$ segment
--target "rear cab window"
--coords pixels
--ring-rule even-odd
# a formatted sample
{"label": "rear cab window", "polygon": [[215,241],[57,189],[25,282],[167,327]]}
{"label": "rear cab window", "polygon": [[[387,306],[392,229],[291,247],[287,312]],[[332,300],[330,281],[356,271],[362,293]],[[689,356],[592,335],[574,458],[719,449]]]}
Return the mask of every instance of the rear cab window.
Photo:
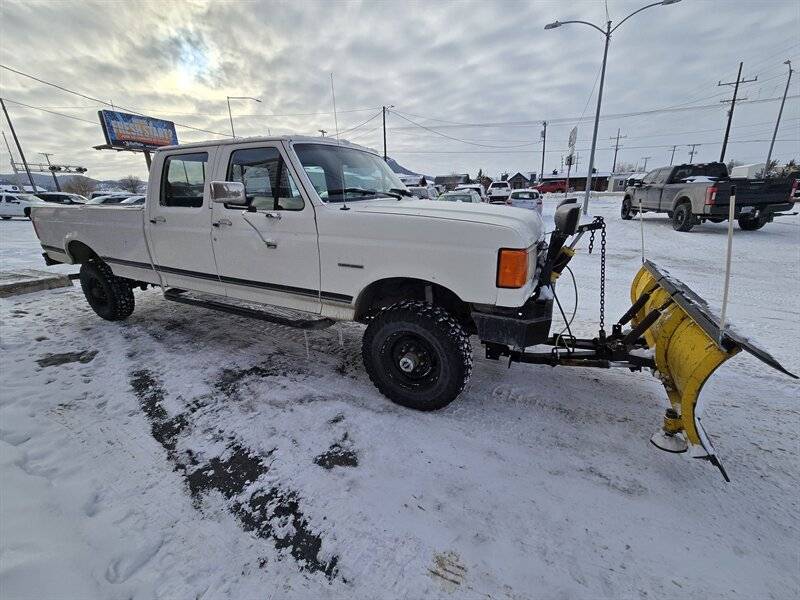
{"label": "rear cab window", "polygon": [[160,205],[168,207],[199,208],[203,205],[208,159],[208,152],[191,153],[166,156],[163,169]]}

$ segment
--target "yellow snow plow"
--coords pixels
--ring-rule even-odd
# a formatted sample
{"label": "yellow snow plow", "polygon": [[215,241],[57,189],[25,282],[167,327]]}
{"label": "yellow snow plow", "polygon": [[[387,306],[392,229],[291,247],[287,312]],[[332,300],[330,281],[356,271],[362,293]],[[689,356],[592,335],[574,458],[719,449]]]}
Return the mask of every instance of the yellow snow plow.
{"label": "yellow snow plow", "polygon": [[727,481],[727,476],[701,423],[703,404],[699,399],[700,392],[707,379],[720,365],[743,350],[775,369],[794,378],[798,378],[788,371],[770,354],[729,328],[721,332],[718,318],[711,312],[706,302],[684,284],[649,261],[645,261],[632,283],[631,299],[637,310],[631,319],[635,327],[646,325],[642,335],[647,346],[652,351],[656,374],[664,385],[671,405],[664,418],[662,429],[651,438],[651,442],[660,449],[672,452],[686,452],[689,444],[702,447],[706,458],[718,467]]}
{"label": "yellow snow plow", "polygon": [[[604,325],[605,224],[600,216],[591,223],[578,226],[576,208],[564,206],[557,209],[556,230],[550,240],[549,254],[541,275],[542,284],[548,286],[556,300],[555,281],[574,255],[577,242],[583,234],[591,233],[590,253],[593,245],[595,231],[602,230],[600,325],[598,336],[592,339],[580,339],[573,336],[563,312],[567,332],[551,336],[547,343],[552,348],[545,352],[532,352],[486,343],[487,358],[507,356],[510,362],[603,368],[620,367],[636,370],[647,368],[663,383],[671,406],[666,411],[662,426],[651,438],[652,445],[669,452],[682,453],[693,447],[695,457],[708,460],[719,469],[725,480],[729,479],[702,424],[703,402],[699,397],[702,388],[709,377],[720,365],[743,350],[778,371],[797,379],[767,352],[729,327],[720,330],[720,320],[710,309],[704,300],[683,283],[650,261],[644,261],[631,286],[631,306],[607,334]],[[565,246],[568,237],[573,237],[571,245]]]}

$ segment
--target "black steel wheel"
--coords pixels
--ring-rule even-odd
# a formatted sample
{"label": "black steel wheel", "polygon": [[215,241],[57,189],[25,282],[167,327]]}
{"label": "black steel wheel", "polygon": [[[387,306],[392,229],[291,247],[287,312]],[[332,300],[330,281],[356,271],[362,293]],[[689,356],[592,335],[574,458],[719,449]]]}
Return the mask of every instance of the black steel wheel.
{"label": "black steel wheel", "polygon": [[373,383],[384,396],[403,406],[424,411],[437,410],[452,402],[464,388],[470,377],[472,366],[472,353],[469,337],[458,322],[443,309],[420,301],[403,301],[382,310],[370,321],[362,342],[362,356],[366,371]]}
{"label": "black steel wheel", "polygon": [[127,280],[115,276],[108,265],[97,258],[81,264],[80,275],[81,286],[87,301],[97,315],[109,321],[123,320],[132,314],[135,306],[135,302],[131,286]]}

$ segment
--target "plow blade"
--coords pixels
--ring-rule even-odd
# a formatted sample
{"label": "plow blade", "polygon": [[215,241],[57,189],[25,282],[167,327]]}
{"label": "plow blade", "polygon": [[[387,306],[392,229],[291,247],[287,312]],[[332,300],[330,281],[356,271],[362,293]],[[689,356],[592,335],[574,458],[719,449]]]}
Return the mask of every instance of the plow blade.
{"label": "plow blade", "polygon": [[703,404],[699,399],[700,392],[707,379],[719,366],[743,349],[764,363],[791,377],[798,378],[788,371],[770,354],[744,337],[729,329],[720,330],[718,317],[712,313],[706,302],[687,286],[650,261],[646,261],[632,282],[631,299],[637,310],[632,319],[634,326],[641,324],[654,311],[658,311],[660,317],[645,330],[643,336],[648,346],[653,352],[656,369],[665,388],[672,408],[667,411],[662,429],[650,440],[659,448],[673,452],[685,451],[689,444],[703,449],[704,454],[696,457],[709,460],[720,469],[724,477],[728,478],[717,457],[712,444],[701,423]]}

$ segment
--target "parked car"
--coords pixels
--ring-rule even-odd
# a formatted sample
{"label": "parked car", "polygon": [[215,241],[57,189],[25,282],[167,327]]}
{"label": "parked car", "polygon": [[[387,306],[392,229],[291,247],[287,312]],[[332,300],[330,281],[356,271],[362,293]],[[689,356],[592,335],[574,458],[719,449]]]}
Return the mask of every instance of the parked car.
{"label": "parked car", "polygon": [[[469,192],[473,207],[406,197],[406,188],[378,153],[357,145],[320,138],[287,136],[214,141],[162,148],[154,153],[149,175],[150,190],[142,210],[90,204],[74,208],[52,205],[32,208],[32,221],[48,262],[81,263],[80,280],[87,302],[100,317],[112,321],[124,319],[135,309],[134,289],[150,286],[162,287],[165,299],[307,328],[325,327],[338,320],[366,323],[361,352],[367,374],[383,394],[400,405],[430,411],[448,405],[466,387],[472,368],[471,334],[496,348],[526,348],[549,340],[553,293],[538,293],[543,280],[550,287],[551,277],[540,272],[549,255],[542,218],[528,211],[511,211],[483,205]],[[560,220],[570,235],[575,232],[577,213]],[[270,312],[266,304],[284,308],[282,316]],[[309,176],[322,168],[324,177]]]}
{"label": "parked car", "polygon": [[143,205],[145,201],[146,196],[142,195],[138,195],[134,196],[131,196],[121,201],[119,204],[127,206],[134,205]]}
{"label": "parked car", "polygon": [[493,202],[497,200],[501,200],[503,201],[507,200],[511,192],[510,184],[506,181],[495,181],[490,184],[487,193],[489,201]]}
{"label": "parked car", "polygon": [[475,203],[479,204],[484,202],[483,201],[480,196],[472,189],[461,189],[459,190],[449,191],[436,198],[436,200],[443,201],[458,202]]}
{"label": "parked car", "polygon": [[438,191],[435,186],[431,185],[426,186],[408,186],[408,190],[416,197],[424,199],[428,199],[435,200],[439,195]]}
{"label": "parked car", "polygon": [[89,200],[87,204],[95,205],[100,204],[119,204],[133,195],[129,194],[108,194],[110,195],[97,196]]}
{"label": "parked car", "polygon": [[60,192],[38,192],[34,195],[46,202],[68,205],[80,204],[84,204],[88,201],[84,196],[76,194]]}
{"label": "parked car", "polygon": [[485,192],[484,187],[480,184],[462,184],[457,186],[454,191],[471,190],[478,194],[482,202],[488,202],[488,198]]}
{"label": "parked car", "polygon": [[567,192],[567,187],[566,180],[547,180],[537,185],[535,189],[541,193],[550,193]]}
{"label": "parked car", "polygon": [[35,195],[21,192],[19,193],[4,193],[0,194],[0,217],[4,220],[8,220],[14,217],[22,217],[29,218],[32,206],[45,204],[42,200]]}
{"label": "parked car", "polygon": [[543,207],[542,195],[537,189],[517,189],[516,190],[512,190],[509,199],[509,205],[516,207],[536,210],[541,216]]}
{"label": "parked car", "polygon": [[685,232],[691,230],[694,225],[707,221],[718,223],[727,220],[731,196],[735,195],[735,216],[742,230],[758,230],[783,211],[791,209],[793,205],[794,180],[790,178],[772,178],[766,179],[730,178],[725,163],[713,162],[702,164],[687,164],[657,168],[647,173],[641,181],[626,189],[621,208],[621,219],[630,220],[641,208],[642,212],[666,213],[672,221],[673,230]]}

